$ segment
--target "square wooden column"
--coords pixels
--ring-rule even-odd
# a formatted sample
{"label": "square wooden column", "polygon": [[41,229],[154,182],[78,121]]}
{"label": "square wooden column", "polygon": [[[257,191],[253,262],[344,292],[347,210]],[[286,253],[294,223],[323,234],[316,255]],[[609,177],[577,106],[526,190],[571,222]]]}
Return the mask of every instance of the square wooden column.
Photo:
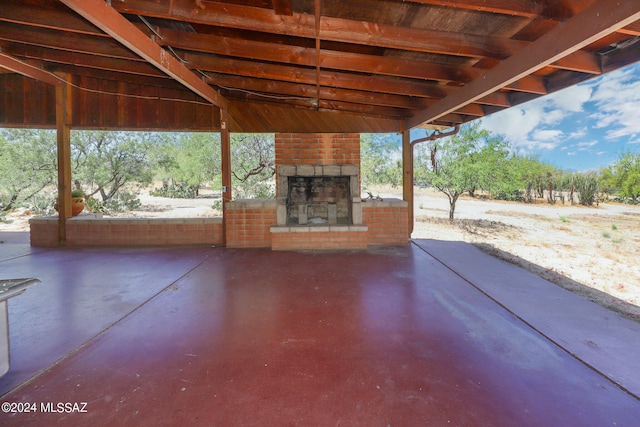
{"label": "square wooden column", "polygon": [[228,111],[225,107],[220,109],[221,119],[221,154],[222,184],[223,188],[222,195],[223,225],[223,239],[226,246],[227,214],[227,210],[226,203],[232,201],[232,186],[231,163],[230,135],[228,119]]}
{"label": "square wooden column", "polygon": [[72,216],[71,199],[71,159],[70,136],[70,129],[69,125],[71,117],[71,88],[68,84],[56,86],[56,123],[57,137],[58,189],[58,244],[62,245],[66,244],[66,220]]}
{"label": "square wooden column", "polygon": [[408,203],[408,236],[410,239],[414,226],[414,190],[413,151],[413,147],[410,138],[410,130],[404,130],[402,133],[403,183],[403,200]]}

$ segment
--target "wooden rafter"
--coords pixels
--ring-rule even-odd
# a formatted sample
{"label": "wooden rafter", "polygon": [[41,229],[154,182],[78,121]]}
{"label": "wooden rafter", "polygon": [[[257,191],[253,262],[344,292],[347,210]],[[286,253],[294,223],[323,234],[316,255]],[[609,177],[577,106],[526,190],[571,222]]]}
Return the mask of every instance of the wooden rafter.
{"label": "wooden rafter", "polygon": [[[483,74],[482,70],[471,67],[442,65],[420,60],[386,57],[358,53],[342,52],[325,49],[320,49],[320,64],[323,69],[344,70],[366,73],[375,68],[377,74],[443,82],[467,83]],[[231,39],[213,35],[182,33],[174,30],[158,29],[161,39],[159,43],[177,48],[243,58],[249,57],[265,61],[310,67],[316,67],[316,49],[265,42]],[[533,76],[518,84],[515,89],[527,92],[542,93],[544,84]],[[196,63],[189,62],[191,66],[198,67]]]}
{"label": "wooden rafter", "polygon": [[[609,0],[599,0],[589,7],[560,26],[546,34],[526,49],[520,51],[488,72],[480,79],[474,81],[428,108],[407,121],[407,127],[412,128],[422,124],[434,121],[497,90],[521,79],[537,70],[574,52],[600,38],[640,19],[640,0],[630,0],[619,4],[617,8],[611,8]],[[555,46],[552,51],[548,46]]]}
{"label": "wooden rafter", "polygon": [[469,10],[486,12],[517,16],[529,18],[534,18],[543,13],[543,6],[541,2],[532,0],[465,0],[461,1],[457,0],[406,0],[410,2],[429,5],[460,8]]}
{"label": "wooden rafter", "polygon": [[[530,43],[525,41],[502,38],[419,29],[377,23],[373,25],[365,22],[323,16],[320,20],[320,40],[355,43],[446,55],[453,54],[476,58],[482,57],[504,59]],[[231,27],[282,35],[290,35],[312,39],[316,37],[316,23],[313,15],[297,14],[290,16],[275,16],[264,9],[218,3],[207,3],[198,11],[188,8],[175,6],[165,15],[148,10],[145,3],[133,0],[128,2],[113,1],[114,7],[124,12],[149,14],[153,16],[169,16],[191,22],[226,27]],[[587,59],[588,54],[584,52],[574,61],[569,57],[563,59],[564,63],[558,68],[579,69],[588,72],[599,73],[595,58]]]}
{"label": "wooden rafter", "polygon": [[109,34],[115,39],[165,73],[178,81],[213,104],[222,108],[226,108],[226,100],[200,78],[169,53],[164,50],[150,39],[142,32],[111,7],[101,0],[59,0],[63,3],[104,31]]}
{"label": "wooden rafter", "polygon": [[50,73],[43,70],[33,65],[23,61],[21,61],[5,53],[0,51],[0,67],[43,82],[57,86],[60,85],[64,85],[62,81]]}

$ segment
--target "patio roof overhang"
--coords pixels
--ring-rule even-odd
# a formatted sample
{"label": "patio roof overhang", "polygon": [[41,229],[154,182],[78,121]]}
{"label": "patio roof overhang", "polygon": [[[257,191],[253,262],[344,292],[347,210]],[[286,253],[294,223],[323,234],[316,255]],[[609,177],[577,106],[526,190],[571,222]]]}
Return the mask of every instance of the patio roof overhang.
{"label": "patio roof overhang", "polygon": [[[28,96],[5,96],[0,107],[3,126],[55,125],[54,84],[73,84],[71,127],[199,129],[220,130],[220,108],[228,113],[228,130],[236,132],[373,132],[403,131],[420,126],[453,127],[623,67],[640,59],[640,1],[579,0],[455,1],[431,0],[356,0],[347,3],[335,0],[175,0],[167,3],[148,0],[10,0],[0,3],[0,71],[4,89],[21,88]],[[197,123],[176,112],[170,120],[145,120],[148,108],[138,108],[136,120],[124,118],[111,110],[125,109],[127,99],[155,101],[178,111],[184,105],[194,106],[191,115],[206,115],[206,105],[217,111]],[[101,116],[90,119],[81,116],[87,111],[101,111]],[[33,105],[44,106],[35,114]],[[16,80],[15,73],[29,79]]]}

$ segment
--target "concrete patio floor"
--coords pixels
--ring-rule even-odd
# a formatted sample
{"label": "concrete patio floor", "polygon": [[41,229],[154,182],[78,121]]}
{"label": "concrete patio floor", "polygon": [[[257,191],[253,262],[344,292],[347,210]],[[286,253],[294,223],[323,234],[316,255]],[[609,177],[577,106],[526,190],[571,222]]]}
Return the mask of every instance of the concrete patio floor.
{"label": "concrete patio floor", "polygon": [[281,252],[259,249],[230,249],[213,247],[50,249],[31,248],[22,235],[0,232],[0,278],[37,277],[42,282],[9,301],[11,369],[0,381],[3,426],[115,426],[161,425],[256,426],[636,426],[640,417],[640,324],[624,318],[518,268],[491,257],[465,243],[420,240],[406,246],[357,251]]}

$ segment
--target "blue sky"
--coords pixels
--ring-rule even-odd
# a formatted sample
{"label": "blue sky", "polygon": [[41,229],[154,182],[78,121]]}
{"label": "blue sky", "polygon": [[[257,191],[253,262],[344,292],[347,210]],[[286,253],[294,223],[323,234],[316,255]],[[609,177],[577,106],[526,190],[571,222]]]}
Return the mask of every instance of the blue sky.
{"label": "blue sky", "polygon": [[640,64],[635,64],[589,81],[535,100],[486,117],[482,119],[482,126],[493,133],[503,135],[519,153],[536,155],[542,161],[552,164],[560,169],[582,171],[599,168],[610,164],[619,158],[620,154],[627,151],[640,152]]}

